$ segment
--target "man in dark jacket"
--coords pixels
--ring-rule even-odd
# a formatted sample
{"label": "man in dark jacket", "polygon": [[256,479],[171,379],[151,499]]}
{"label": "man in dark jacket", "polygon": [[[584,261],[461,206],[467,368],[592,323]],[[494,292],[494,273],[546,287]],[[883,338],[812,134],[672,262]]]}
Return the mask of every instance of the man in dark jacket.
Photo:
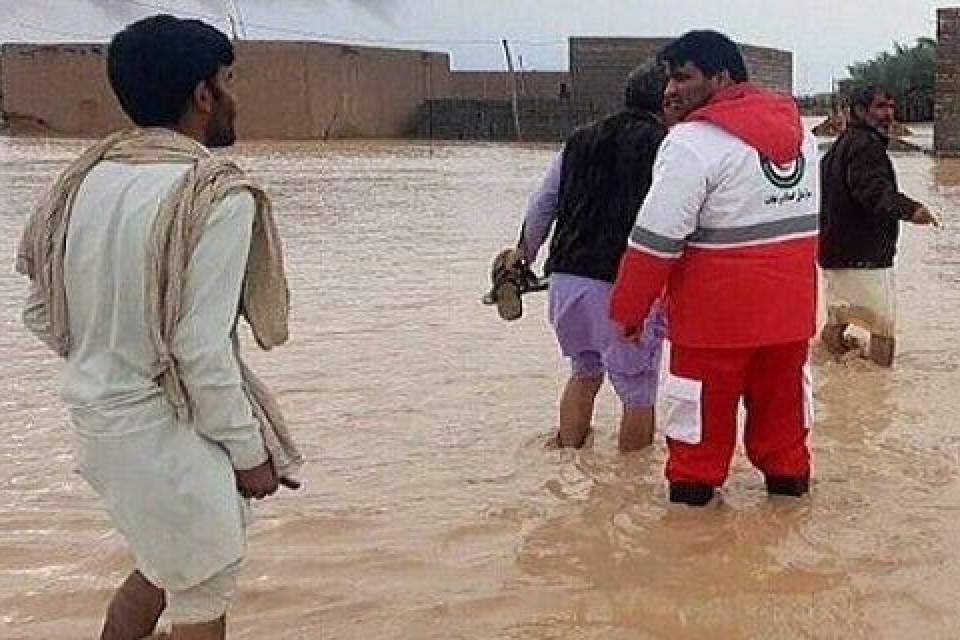
{"label": "man in dark jacket", "polygon": [[549,313],[562,353],[571,359],[572,373],[560,400],[559,446],[582,447],[590,429],[595,399],[606,373],[623,405],[618,447],[623,451],[637,450],[652,443],[655,401],[663,330],[662,313],[653,311],[643,339],[634,345],[620,340],[608,313],[610,291],[639,208],[651,184],[655,156],[667,129],[660,116],[666,74],[653,65],[634,71],[627,80],[624,110],[577,130],[551,165],[539,189],[531,196],[525,218],[523,238],[514,258],[531,264],[553,225],[553,235],[545,270],[550,274]]}
{"label": "man in dark jacket", "polygon": [[921,225],[936,224],[936,220],[926,207],[899,192],[893,166],[887,154],[888,137],[894,114],[894,102],[891,93],[883,87],[869,86],[855,91],[851,97],[849,125],[825,155],[821,164],[822,202],[820,217],[819,264],[824,270],[827,289],[828,321],[821,334],[824,345],[833,353],[838,355],[855,348],[855,343],[843,335],[849,324],[857,324],[870,332],[869,358],[881,366],[891,366],[894,354],[895,317],[893,263],[901,220]]}

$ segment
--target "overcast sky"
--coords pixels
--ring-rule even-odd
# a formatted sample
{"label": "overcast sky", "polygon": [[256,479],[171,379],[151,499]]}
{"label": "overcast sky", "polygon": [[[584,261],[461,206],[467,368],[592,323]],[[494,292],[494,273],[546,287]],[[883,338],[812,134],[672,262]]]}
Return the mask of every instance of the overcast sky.
{"label": "overcast sky", "polygon": [[566,39],[570,36],[674,36],[693,28],[716,28],[743,42],[794,51],[794,82],[796,93],[829,90],[832,78],[845,78],[847,65],[891,49],[894,42],[912,43],[919,37],[936,35],[936,7],[960,6],[960,0],[948,2],[929,0],[781,0],[774,2],[767,0],[0,0],[0,41],[76,41],[103,40],[127,22],[158,11],[205,18],[227,31],[229,6],[236,5],[248,38],[322,39],[448,51],[457,69],[504,69],[500,38],[509,38],[525,69],[550,70],[567,69]]}

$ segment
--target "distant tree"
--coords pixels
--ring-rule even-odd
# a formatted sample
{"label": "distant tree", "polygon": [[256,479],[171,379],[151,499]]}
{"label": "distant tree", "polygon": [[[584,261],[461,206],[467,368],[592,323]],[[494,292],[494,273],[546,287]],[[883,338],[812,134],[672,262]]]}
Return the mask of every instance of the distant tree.
{"label": "distant tree", "polygon": [[851,78],[846,84],[852,88],[870,84],[880,84],[888,87],[893,91],[897,106],[897,119],[907,122],[933,119],[934,90],[937,55],[936,41],[929,38],[919,38],[914,46],[907,46],[895,42],[893,52],[885,52],[866,62],[857,62],[847,68]]}

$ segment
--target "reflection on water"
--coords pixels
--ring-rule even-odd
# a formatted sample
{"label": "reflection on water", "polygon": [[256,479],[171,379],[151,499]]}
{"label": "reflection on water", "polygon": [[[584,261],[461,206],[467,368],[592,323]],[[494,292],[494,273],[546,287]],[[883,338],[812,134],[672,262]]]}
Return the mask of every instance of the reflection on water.
{"label": "reflection on water", "polygon": [[[378,142],[240,147],[237,154],[272,190],[288,249],[294,305],[291,345],[252,360],[276,388],[311,461],[304,473],[306,491],[259,504],[248,566],[231,626],[234,638],[957,638],[960,616],[953,597],[960,575],[960,433],[955,426],[960,410],[960,230],[960,163],[914,155],[895,156],[903,188],[945,217],[945,230],[905,229],[898,279],[901,359],[891,373],[859,361],[818,363],[815,492],[809,501],[767,500],[760,477],[739,456],[720,504],[700,512],[667,507],[662,484],[662,441],[650,452],[625,457],[615,453],[616,402],[604,391],[593,448],[578,453],[545,448],[565,370],[546,327],[542,297],[527,298],[524,319],[507,325],[479,302],[492,252],[513,241],[524,202],[554,150],[508,146]],[[0,272],[3,421],[0,425],[0,638],[92,638],[110,591],[129,568],[129,559],[91,492],[70,470],[69,427],[56,396],[55,361],[22,331],[17,315],[24,284],[8,270]],[[79,142],[0,139],[0,247],[10,263],[20,228],[38,194],[80,146]]]}

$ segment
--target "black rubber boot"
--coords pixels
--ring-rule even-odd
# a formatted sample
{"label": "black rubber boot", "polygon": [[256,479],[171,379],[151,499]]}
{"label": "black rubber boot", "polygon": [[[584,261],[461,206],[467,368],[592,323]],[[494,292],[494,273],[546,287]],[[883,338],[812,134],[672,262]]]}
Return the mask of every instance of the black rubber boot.
{"label": "black rubber boot", "polygon": [[803,476],[765,476],[765,482],[768,493],[772,495],[779,495],[795,497],[801,497],[810,491],[810,478],[808,474]]}
{"label": "black rubber boot", "polygon": [[669,500],[673,503],[680,503],[692,506],[704,506],[708,504],[714,495],[714,487],[708,484],[693,482],[671,482],[669,486]]}

